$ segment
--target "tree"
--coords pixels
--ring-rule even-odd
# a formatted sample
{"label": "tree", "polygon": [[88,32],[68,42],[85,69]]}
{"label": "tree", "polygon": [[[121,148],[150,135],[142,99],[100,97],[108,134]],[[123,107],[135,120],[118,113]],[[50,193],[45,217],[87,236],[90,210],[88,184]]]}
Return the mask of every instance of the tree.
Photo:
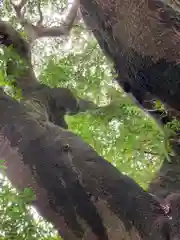
{"label": "tree", "polygon": [[[124,238],[135,239],[139,238],[148,239],[171,239],[178,234],[178,217],[174,215],[179,211],[174,212],[174,208],[177,208],[178,196],[172,199],[168,197],[162,202],[144,190],[130,178],[119,171],[114,166],[98,155],[96,151],[79,137],[67,129],[67,125],[64,119],[64,115],[69,112],[73,114],[90,109],[97,109],[96,105],[84,99],[75,97],[70,90],[63,88],[51,88],[40,83],[36,77],[32,65],[29,40],[25,40],[12,25],[1,20],[0,24],[1,44],[8,48],[4,50],[6,54],[6,73],[8,78],[14,79],[11,84],[21,90],[22,96],[19,102],[9,96],[1,88],[1,99],[0,103],[1,115],[0,121],[1,131],[1,146],[7,149],[1,152],[1,158],[5,159],[6,169],[6,174],[15,187],[20,191],[28,187],[32,187],[36,198],[32,202],[42,216],[54,225],[64,239],[115,239]],[[115,10],[113,4],[105,5],[101,1],[97,6],[95,1],[89,1],[81,0],[81,5],[84,7],[82,11],[86,24],[92,29],[100,45],[114,62],[117,73],[125,71],[124,62],[127,56],[119,61],[118,57],[121,53],[121,44],[111,42],[113,35],[112,28],[113,24],[105,19],[106,13],[111,17],[109,10]],[[48,36],[57,36],[65,34],[71,29],[77,15],[78,1],[74,2],[64,24],[60,27],[44,28],[42,24],[43,16],[39,5],[40,20],[36,26],[23,17],[23,9],[27,1],[22,1],[17,5],[13,5],[17,16],[24,27],[31,42],[38,38]],[[150,187],[150,191],[161,197],[165,197],[172,192],[178,192],[178,182],[174,183],[174,179],[178,180],[178,131],[171,139],[175,156],[171,157],[171,164],[165,161],[159,173],[165,175],[160,184],[154,181]],[[165,117],[158,119],[164,124],[169,123],[174,116],[178,119],[177,111],[166,110]],[[117,11],[112,11],[115,17],[119,16]],[[145,100],[143,91],[141,105]],[[145,96],[149,93],[149,89],[145,89]],[[113,55],[118,48],[117,57]],[[162,100],[161,94],[155,96]],[[172,213],[173,222],[169,217]],[[123,78],[118,75],[118,81]],[[9,47],[13,53],[9,54]],[[152,106],[149,99],[148,106]],[[139,86],[134,84],[138,91]],[[136,63],[136,58],[132,65]],[[98,26],[97,30],[94,26]],[[171,205],[169,210],[169,202]]]}

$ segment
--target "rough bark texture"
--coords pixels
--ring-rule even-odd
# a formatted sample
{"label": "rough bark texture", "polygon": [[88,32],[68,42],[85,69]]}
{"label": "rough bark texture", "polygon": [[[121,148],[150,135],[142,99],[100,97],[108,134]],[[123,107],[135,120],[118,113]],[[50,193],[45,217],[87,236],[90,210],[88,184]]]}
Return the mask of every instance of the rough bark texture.
{"label": "rough bark texture", "polygon": [[[81,110],[81,106],[85,106],[86,100],[76,99],[68,89],[52,89],[38,83],[31,65],[30,60],[29,47],[17,32],[5,22],[1,22],[0,27],[1,39],[1,43],[6,46],[12,45],[13,48],[25,62],[25,67],[22,75],[17,77],[15,85],[21,88],[23,96],[20,103],[9,97],[1,90],[0,101],[1,116],[0,120],[1,136],[1,145],[0,157],[5,159],[7,167],[6,173],[11,182],[17,189],[22,190],[27,187],[31,187],[35,193],[36,199],[33,203],[41,214],[57,228],[61,236],[65,239],[118,239],[122,237],[128,239],[137,239],[141,236],[144,239],[162,239],[161,235],[153,226],[155,220],[160,216],[167,218],[159,202],[153,197],[143,190],[132,180],[128,177],[122,174],[114,167],[97,154],[89,145],[82,141],[79,137],[68,131],[63,129],[65,122],[63,117],[68,108],[73,114]],[[15,74],[17,68],[16,61],[10,60],[11,65],[7,69],[7,74]],[[63,118],[63,123],[54,121],[59,115],[59,120]],[[30,80],[33,75],[32,83]]]}
{"label": "rough bark texture", "polygon": [[[68,89],[52,89],[44,85],[39,84],[33,71],[29,46],[16,30],[6,23],[1,21],[0,24],[1,44],[7,47],[12,45],[15,52],[24,60],[25,68],[16,78],[15,85],[21,89],[23,97],[20,102],[15,101],[0,90],[0,157],[5,159],[7,167],[6,174],[15,187],[20,191],[27,187],[31,187],[34,191],[36,198],[33,203],[44,218],[53,223],[61,236],[66,240],[77,239],[93,240],[124,239],[173,240],[179,238],[179,214],[179,195],[175,196],[172,201],[172,196],[162,201],[140,188],[133,180],[123,174],[100,156],[86,143],[77,136],[64,128],[68,127],[64,120],[64,115],[69,111],[73,114],[84,111],[86,106],[97,107],[90,104],[85,100],[75,98]],[[117,79],[124,90],[132,92],[135,98],[143,105],[148,96],[158,98],[172,107],[179,111],[178,75],[179,69],[179,51],[174,51],[180,45],[177,36],[177,14],[159,1],[150,1],[81,0],[82,12],[86,23],[94,33],[101,47],[110,58],[114,61],[114,65],[118,75]],[[176,155],[170,164],[166,160],[160,172],[163,177],[161,184],[156,180],[150,187],[150,191],[156,193],[163,198],[172,192],[177,192],[180,184],[174,185],[174,180],[178,180],[179,171],[177,158],[178,154],[178,139],[173,137],[172,142]],[[7,63],[7,75],[16,75],[17,63],[11,59]],[[170,119],[161,119],[163,125]],[[171,212],[168,211],[170,203]]]}
{"label": "rough bark texture", "polygon": [[163,102],[178,110],[180,109],[179,103],[180,99],[179,89],[180,83],[179,79],[180,69],[179,65],[180,55],[179,49],[180,45],[179,37],[180,15],[173,9],[160,0],[112,0],[108,1],[98,0],[80,0],[84,20],[87,25],[93,32],[101,47],[104,51],[113,61],[118,75],[117,80],[126,92],[131,92],[138,101],[142,104],[146,97],[146,94],[149,93]]}
{"label": "rough bark texture", "polygon": [[[180,94],[179,81],[179,73],[180,69],[179,62],[179,38],[180,14],[163,1],[157,0],[146,0],[142,1],[138,0],[122,0],[118,1],[114,0],[107,1],[95,0],[81,0],[81,11],[85,22],[89,29],[91,29],[100,46],[105,53],[113,62],[118,75],[117,80],[125,92],[132,93],[136,100],[150,109],[153,109],[153,102],[154,98],[159,99],[166,104],[168,119],[159,119],[160,113],[153,111],[150,113],[160,120],[163,125],[175,118],[179,120],[179,98]],[[171,159],[171,163],[166,163],[162,166],[163,172],[167,168],[170,172],[171,167],[178,164],[179,148],[179,132],[174,136],[172,136],[171,143],[176,156]]]}
{"label": "rough bark texture", "polygon": [[[6,160],[8,177],[17,189],[22,190],[26,187],[31,187],[34,191],[36,199],[33,203],[42,215],[54,225],[65,239],[119,239],[122,233],[121,231],[118,235],[117,224],[118,219],[122,220],[126,231],[130,230],[133,224],[140,232],[144,239],[149,239],[149,233],[152,233],[152,227],[154,220],[159,216],[165,216],[160,206],[152,196],[142,190],[134,181],[120,173],[120,172],[96,153],[93,149],[72,133],[54,125],[52,123],[40,121],[32,117],[26,112],[26,108],[6,95],[1,90],[0,107],[2,113],[0,121],[1,133],[1,156]],[[103,219],[103,212],[107,212],[115,216],[111,219],[105,214]],[[109,238],[106,233],[108,224],[109,226]],[[115,228],[113,222],[115,217],[117,218]],[[101,208],[105,207],[101,214]]]}
{"label": "rough bark texture", "polygon": [[[93,33],[105,55],[113,62],[117,75],[116,79],[125,92],[132,95],[137,103],[146,108],[150,109],[150,114],[157,119],[159,123],[163,125],[175,118],[179,121],[180,99],[180,83],[179,79],[180,73],[180,43],[179,39],[180,33],[180,16],[178,12],[167,4],[168,1],[154,0],[107,0],[80,0],[81,8],[81,12],[86,25]],[[157,175],[149,187],[149,191],[157,195],[162,199],[171,193],[180,193],[180,173],[179,160],[180,156],[179,145],[179,130],[169,139],[175,156],[170,156],[170,163],[166,158]],[[176,227],[180,225],[176,219],[176,224],[171,224],[172,233],[166,235],[164,239],[175,239],[174,236],[178,239],[180,235]],[[165,113],[154,110],[154,99],[159,99],[166,107],[165,117],[160,117]],[[177,207],[178,203],[175,209],[179,211]],[[174,215],[173,219],[177,218]]]}
{"label": "rough bark texture", "polygon": [[[1,97],[1,109],[5,112],[1,117],[1,156],[6,160],[8,177],[17,189],[22,190],[26,187],[31,187],[36,195],[36,199],[33,203],[37,208],[41,215],[54,224],[59,231],[60,235],[67,239],[108,239],[104,234],[103,224],[108,230],[109,239],[121,239],[122,235],[125,239],[138,239],[138,234],[131,229],[131,223],[133,223],[141,233],[144,239],[162,239],[155,234],[150,238],[149,234],[154,221],[160,216],[165,218],[164,214],[155,200],[141,189],[132,181],[128,177],[124,176],[99,156],[87,145],[81,141],[78,137],[55,126],[48,123],[41,125],[24,111],[24,108],[5,95]],[[89,227],[95,231],[95,235],[90,232]],[[84,227],[83,218],[88,226]]]}

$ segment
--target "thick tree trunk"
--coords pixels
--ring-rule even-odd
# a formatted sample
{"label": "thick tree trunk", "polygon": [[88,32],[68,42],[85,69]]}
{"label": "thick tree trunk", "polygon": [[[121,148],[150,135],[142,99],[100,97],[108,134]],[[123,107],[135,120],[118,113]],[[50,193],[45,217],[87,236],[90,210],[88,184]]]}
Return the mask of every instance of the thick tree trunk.
{"label": "thick tree trunk", "polygon": [[[132,93],[136,100],[149,109],[153,109],[154,98],[158,99],[165,103],[166,111],[165,115],[168,115],[168,119],[166,118],[161,119],[161,112],[157,111],[152,111],[149,113],[164,125],[175,117],[179,121],[180,91],[180,67],[179,63],[180,53],[179,28],[180,24],[179,19],[179,13],[173,8],[166,4],[170,1],[152,0],[118,0],[112,0],[108,1],[98,0],[80,0],[83,18],[87,26],[93,33],[103,51],[112,61],[118,75],[117,80],[125,92]],[[171,137],[170,141],[175,155],[171,159],[171,164],[165,160],[159,172],[159,180],[152,183],[150,189],[158,195],[163,197],[172,192],[179,192],[179,178],[180,174],[179,165],[179,158],[180,154],[179,147],[179,130],[175,135]]]}
{"label": "thick tree trunk", "polygon": [[[100,240],[125,238],[126,239],[138,239],[140,235],[144,239],[161,239],[160,233],[154,231],[153,225],[155,220],[160,216],[164,216],[164,212],[159,203],[150,195],[142,189],[132,180],[128,177],[122,174],[114,167],[97,154],[91,147],[74,134],[61,128],[64,127],[64,115],[69,108],[73,113],[80,111],[86,105],[87,101],[81,99],[77,101],[68,89],[51,89],[38,83],[30,63],[29,47],[17,32],[10,26],[3,22],[0,22],[0,30],[2,37],[0,42],[6,46],[12,45],[17,53],[23,58],[28,67],[24,69],[16,79],[16,85],[22,89],[23,97],[19,103],[6,95],[1,89],[0,102],[0,107],[1,113],[0,124],[1,132],[0,157],[4,158],[7,166],[6,173],[11,182],[17,189],[22,190],[27,187],[31,187],[35,194],[36,198],[33,203],[44,218],[53,223],[58,230],[61,236],[65,239],[102,239]],[[10,66],[8,61],[7,74],[16,74],[17,65],[11,59]],[[61,121],[56,122],[57,115]]]}
{"label": "thick tree trunk", "polygon": [[179,40],[180,28],[179,14],[173,9],[161,0],[108,0],[80,0],[81,6],[81,10],[85,23],[93,32],[100,46],[108,57],[113,61],[117,74],[117,80],[122,87],[127,92],[132,93],[136,100],[142,105],[146,99],[147,93],[150,93],[152,97],[159,99],[164,103],[177,110],[180,110],[180,82],[179,78],[180,72],[180,68],[179,64],[180,58],[180,42]]}
{"label": "thick tree trunk", "polygon": [[[120,239],[123,233],[122,228],[125,232],[129,232],[133,225],[136,227],[143,239],[161,239],[154,235],[150,238],[154,221],[157,217],[163,215],[162,210],[157,202],[149,194],[145,192],[132,180],[128,177],[122,174],[115,168],[101,157],[89,146],[77,136],[70,132],[62,129],[51,123],[45,122],[40,124],[27,113],[25,108],[19,103],[4,94],[1,89],[0,102],[1,116],[0,120],[1,136],[1,144],[0,157],[5,159],[7,167],[7,176],[18,190],[22,190],[26,187],[32,187],[36,197],[34,204],[42,215],[56,227],[65,239]],[[137,239],[134,234],[133,239]]]}
{"label": "thick tree trunk", "polygon": [[[68,106],[63,106],[59,103],[68,101],[60,101],[56,89],[50,89],[45,86],[41,87],[35,77],[31,64],[28,46],[16,31],[2,21],[0,25],[1,43],[7,46],[12,44],[17,53],[26,60],[27,67],[15,84],[23,90],[24,99],[20,103],[5,95],[1,89],[0,96],[0,126],[1,130],[0,135],[0,157],[5,159],[7,167],[6,174],[17,189],[22,190],[27,187],[32,187],[36,197],[33,203],[39,211],[48,221],[52,222],[64,239],[97,239],[101,240],[114,239],[150,239],[154,240],[167,239],[163,228],[159,232],[157,221],[160,216],[162,228],[167,223],[171,226],[169,219],[159,202],[153,197],[142,189],[131,179],[121,173],[114,167],[100,156],[87,144],[74,134],[61,128],[63,122],[56,122],[58,114],[63,118]],[[116,1],[97,1],[99,2],[82,0],[81,2],[87,10],[89,15],[84,17],[94,32],[100,44],[114,60],[118,72],[121,65],[124,78],[129,80],[129,76],[126,71],[127,55],[120,54],[124,46],[115,41],[112,27],[117,20],[113,18],[113,14],[119,14]],[[136,57],[136,51],[128,59],[132,65],[138,60],[134,70],[143,63],[141,56]],[[78,112],[80,104],[71,97],[73,104],[72,112]],[[14,74],[16,67],[12,61],[7,70],[7,74]],[[37,99],[40,100],[38,107],[33,107]],[[172,235],[171,228],[167,233]]]}
{"label": "thick tree trunk", "polygon": [[[179,39],[180,29],[179,13],[173,8],[166,4],[170,1],[156,0],[108,0],[80,0],[82,16],[87,26],[93,33],[105,55],[113,62],[117,75],[116,79],[125,92],[132,95],[135,99],[136,103],[140,103],[144,108],[154,109],[153,103],[155,99],[159,99],[165,106],[166,110],[166,114],[170,115],[170,119],[162,119],[157,116],[157,111],[152,111],[151,115],[155,116],[163,125],[175,118],[179,120],[180,100],[180,67],[179,63],[180,57],[180,43]],[[171,136],[170,141],[174,152],[174,156],[170,156],[170,163],[166,158],[162,165],[156,178],[152,182],[149,187],[149,191],[154,193],[162,199],[172,192],[180,193],[180,170],[179,161],[180,157],[179,144],[179,130],[175,135]],[[174,235],[180,236],[178,228],[180,228],[178,219],[175,224],[171,224],[172,229],[171,234],[167,235],[167,239],[174,239]],[[175,215],[180,212],[178,199],[176,207],[176,212],[173,219],[176,219]],[[170,203],[171,207],[174,204]]]}

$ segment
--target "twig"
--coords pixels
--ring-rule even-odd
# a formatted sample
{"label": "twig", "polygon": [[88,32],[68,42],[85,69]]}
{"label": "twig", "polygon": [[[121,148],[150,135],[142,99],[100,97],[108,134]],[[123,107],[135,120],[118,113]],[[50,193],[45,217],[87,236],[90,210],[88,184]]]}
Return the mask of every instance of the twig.
{"label": "twig", "polygon": [[39,14],[40,19],[39,20],[36,25],[37,26],[41,26],[43,22],[43,16],[41,8],[41,1],[39,0],[37,6]]}

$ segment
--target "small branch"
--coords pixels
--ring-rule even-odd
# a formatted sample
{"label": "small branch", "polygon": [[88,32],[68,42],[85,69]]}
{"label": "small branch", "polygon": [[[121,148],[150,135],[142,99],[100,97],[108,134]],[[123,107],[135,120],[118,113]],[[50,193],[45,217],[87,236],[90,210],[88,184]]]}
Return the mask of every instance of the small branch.
{"label": "small branch", "polygon": [[37,21],[37,26],[41,26],[43,22],[43,16],[41,8],[41,1],[38,1],[37,6],[40,18],[38,22]]}
{"label": "small branch", "polygon": [[18,4],[17,5],[12,2],[12,0],[10,0],[10,2],[12,5],[15,11],[17,16],[19,19],[20,20],[23,22],[25,19],[24,20],[24,15],[25,11],[24,8],[27,2],[27,0],[20,0],[22,1]]}
{"label": "small branch", "polygon": [[49,27],[50,28],[43,27],[39,27],[33,30],[37,31],[36,32],[36,38],[47,37],[52,36],[50,37],[55,37],[63,35],[67,35],[72,28],[73,26],[73,24],[76,18],[79,6],[79,0],[74,0],[74,1],[69,11],[69,12],[66,17],[63,24],[61,26]]}
{"label": "small branch", "polygon": [[32,41],[38,38],[45,37],[56,37],[64,35],[66,35],[69,33],[73,26],[73,24],[77,16],[77,14],[79,7],[79,0],[74,0],[70,9],[62,25],[61,26],[47,27],[43,26],[42,24],[43,20],[43,16],[40,5],[40,2],[38,2],[38,10],[40,17],[40,19],[35,26],[31,22],[24,18],[24,14],[22,13],[22,9],[26,3],[27,2],[26,0],[22,0],[21,3],[21,4],[16,5],[12,3],[13,6],[15,10],[17,16],[21,23],[24,27],[26,31],[28,36]]}
{"label": "small branch", "polygon": [[73,2],[68,14],[67,14],[66,18],[64,22],[64,26],[68,26],[66,27],[70,30],[71,29],[73,24],[78,12],[80,2],[79,4],[79,0],[74,0],[74,2]]}

